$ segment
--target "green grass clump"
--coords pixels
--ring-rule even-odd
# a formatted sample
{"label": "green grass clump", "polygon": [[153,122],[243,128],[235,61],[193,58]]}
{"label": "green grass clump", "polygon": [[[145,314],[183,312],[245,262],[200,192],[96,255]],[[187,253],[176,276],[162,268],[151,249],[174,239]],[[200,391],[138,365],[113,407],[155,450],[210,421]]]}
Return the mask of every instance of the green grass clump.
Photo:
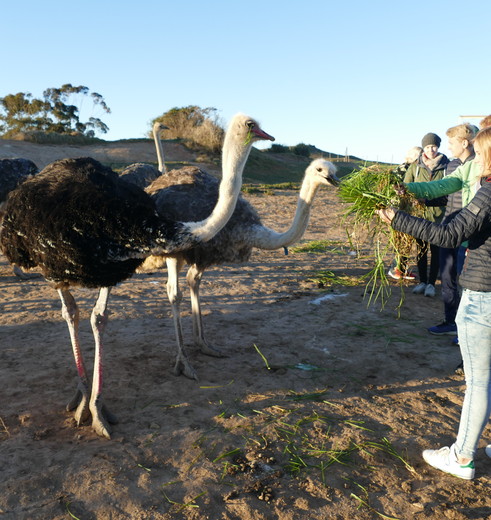
{"label": "green grass clump", "polygon": [[411,194],[405,190],[396,190],[396,186],[400,184],[400,177],[392,171],[390,166],[374,165],[361,169],[346,176],[342,180],[338,192],[342,201],[350,204],[344,216],[348,227],[352,227],[351,232],[347,231],[350,236],[361,237],[369,239],[373,245],[374,257],[374,267],[367,276],[368,282],[366,292],[369,296],[369,303],[380,298],[383,306],[390,293],[390,288],[386,274],[384,261],[387,257],[392,258],[408,258],[412,255],[415,238],[394,230],[378,218],[376,211],[383,208],[390,207],[403,210],[417,216],[424,216],[424,206]]}
{"label": "green grass clump", "polygon": [[307,280],[315,283],[320,287],[330,287],[334,285],[346,286],[350,286],[352,287],[360,285],[364,283],[364,281],[358,277],[354,276],[342,275],[337,275],[329,270],[320,270],[312,274]]}
{"label": "green grass clump", "polygon": [[342,241],[324,240],[313,240],[292,248],[291,251],[295,253],[302,253],[306,252],[311,253],[324,253],[329,251],[333,252],[337,251],[342,244]]}

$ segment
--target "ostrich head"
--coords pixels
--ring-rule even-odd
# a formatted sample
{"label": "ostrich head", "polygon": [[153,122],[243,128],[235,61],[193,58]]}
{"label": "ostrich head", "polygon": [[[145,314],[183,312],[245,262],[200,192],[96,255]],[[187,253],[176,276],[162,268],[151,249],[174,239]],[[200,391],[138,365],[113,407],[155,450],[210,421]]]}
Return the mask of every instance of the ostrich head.
{"label": "ostrich head", "polygon": [[169,129],[169,127],[164,124],[160,121],[155,121],[153,125],[153,132],[161,132],[161,131]]}
{"label": "ostrich head", "polygon": [[246,146],[251,143],[261,140],[267,140],[274,141],[275,138],[263,131],[258,122],[249,116],[240,113],[235,115],[231,121],[227,134],[228,137],[236,142],[242,142]]}
{"label": "ostrich head", "polygon": [[324,159],[319,158],[312,161],[306,170],[306,176],[310,178],[311,180],[317,184],[331,185],[335,186],[339,185],[340,180],[336,175],[337,168],[334,164]]}

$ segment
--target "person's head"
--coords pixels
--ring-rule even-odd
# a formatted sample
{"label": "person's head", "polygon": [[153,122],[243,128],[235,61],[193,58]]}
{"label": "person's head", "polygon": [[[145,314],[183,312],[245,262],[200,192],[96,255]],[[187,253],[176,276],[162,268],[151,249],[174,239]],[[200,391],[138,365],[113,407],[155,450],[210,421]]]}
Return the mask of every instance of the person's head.
{"label": "person's head", "polygon": [[491,127],[488,127],[481,130],[477,135],[474,141],[474,147],[476,156],[474,160],[481,168],[481,172],[482,176],[491,176]]}
{"label": "person's head", "polygon": [[491,115],[489,115],[485,117],[480,121],[480,128],[483,129],[491,126]]}
{"label": "person's head", "polygon": [[438,150],[440,146],[441,142],[440,138],[437,134],[433,133],[427,133],[422,140],[422,146],[424,154],[429,159],[434,159],[438,154]]}
{"label": "person's head", "polygon": [[473,153],[473,146],[472,142],[479,130],[477,127],[468,123],[466,123],[449,128],[446,133],[448,140],[448,147],[452,156],[463,161]]}
{"label": "person's head", "polygon": [[405,163],[411,164],[417,161],[423,151],[422,147],[416,146],[414,147],[413,147],[407,151],[405,159]]}

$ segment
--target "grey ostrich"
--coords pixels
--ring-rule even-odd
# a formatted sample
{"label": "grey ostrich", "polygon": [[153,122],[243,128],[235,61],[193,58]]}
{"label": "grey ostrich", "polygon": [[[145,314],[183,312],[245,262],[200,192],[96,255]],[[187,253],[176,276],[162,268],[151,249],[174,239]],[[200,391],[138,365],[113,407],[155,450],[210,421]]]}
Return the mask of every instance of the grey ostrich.
{"label": "grey ostrich", "polygon": [[[201,241],[210,240],[226,223],[233,212],[241,186],[243,169],[253,142],[262,139],[273,139],[250,117],[239,115],[234,118],[227,132],[224,147],[223,173],[217,203],[209,217],[196,221],[177,221],[159,215],[151,197],[138,187],[121,180],[117,174],[91,158],[67,159],[52,163],[36,176],[22,184],[12,192],[6,205],[3,226],[0,236],[0,245],[8,260],[26,268],[39,267],[48,281],[57,289],[62,303],[62,314],[68,325],[79,381],[76,395],[67,406],[69,410],[76,409],[75,418],[78,424],[92,417],[92,428],[100,435],[109,438],[111,430],[109,424],[116,421],[102,402],[103,349],[102,336],[108,320],[107,307],[111,287],[130,277],[147,255],[173,252],[194,246]],[[95,341],[95,356],[91,394],[78,337],[79,311],[70,290],[74,286],[99,288],[99,294],[91,315],[91,323]]]}
{"label": "grey ostrich", "polygon": [[[240,263],[249,260],[253,247],[270,250],[288,246],[299,240],[304,233],[309,221],[310,211],[315,194],[321,185],[334,185],[338,183],[335,165],[322,159],[316,159],[307,167],[300,191],[296,212],[292,225],[287,231],[279,233],[263,226],[255,209],[244,198],[239,197],[236,208],[231,218],[223,229],[208,242],[199,244],[187,250],[159,256],[149,256],[140,270],[151,270],[162,266],[165,260],[168,272],[167,293],[171,304],[176,333],[177,353],[174,372],[177,376],[181,373],[188,377],[196,379],[197,375],[185,354],[180,316],[180,304],[182,296],[179,284],[179,272],[185,263],[189,265],[186,279],[190,288],[192,310],[193,340],[203,353],[219,357],[222,353],[206,341],[204,334],[199,292],[200,284],[205,269],[213,265],[225,263]],[[178,170],[173,170],[160,177],[147,188],[147,192],[152,196],[159,212],[163,217],[175,220],[205,218],[212,210],[218,195],[218,181],[212,176],[194,168],[185,168]]]}
{"label": "grey ostrich", "polygon": [[[26,180],[39,172],[38,168],[34,162],[28,159],[22,158],[8,158],[4,159],[0,159],[0,223],[3,216],[3,209],[9,193]],[[17,265],[13,265],[13,270],[14,274],[21,279],[26,280],[39,277],[38,273],[24,273]]]}
{"label": "grey ostrich", "polygon": [[155,166],[144,163],[134,163],[125,168],[120,174],[121,178],[144,189],[162,174],[166,173],[162,144],[160,138],[160,133],[164,130],[169,128],[160,122],[155,122],[152,130],[158,158],[158,170]]}

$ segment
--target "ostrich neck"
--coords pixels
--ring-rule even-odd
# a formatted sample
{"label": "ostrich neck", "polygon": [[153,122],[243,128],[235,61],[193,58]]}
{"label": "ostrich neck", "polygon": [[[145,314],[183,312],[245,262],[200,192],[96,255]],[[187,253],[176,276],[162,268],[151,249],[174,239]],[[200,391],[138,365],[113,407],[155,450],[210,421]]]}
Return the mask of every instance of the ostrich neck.
{"label": "ostrich neck", "polygon": [[287,231],[280,233],[263,226],[257,226],[250,244],[254,247],[271,250],[290,245],[298,241],[303,235],[308,225],[312,203],[320,184],[313,184],[309,179],[305,178],[302,184],[300,191],[295,214],[293,221],[290,227]]}
{"label": "ostrich neck", "polygon": [[164,155],[163,148],[160,136],[160,132],[158,129],[154,128],[153,130],[153,134],[156,150],[158,161],[158,169],[162,174],[166,174],[166,169],[164,159]]}
{"label": "ostrich neck", "polygon": [[185,224],[197,240],[202,241],[208,241],[224,227],[234,212],[236,204],[242,185],[242,174],[249,154],[252,147],[252,143],[245,144],[236,140],[233,136],[227,135],[225,138],[222,157],[222,178],[219,188],[219,194],[216,206],[210,216],[205,220],[198,222],[189,222]]}

